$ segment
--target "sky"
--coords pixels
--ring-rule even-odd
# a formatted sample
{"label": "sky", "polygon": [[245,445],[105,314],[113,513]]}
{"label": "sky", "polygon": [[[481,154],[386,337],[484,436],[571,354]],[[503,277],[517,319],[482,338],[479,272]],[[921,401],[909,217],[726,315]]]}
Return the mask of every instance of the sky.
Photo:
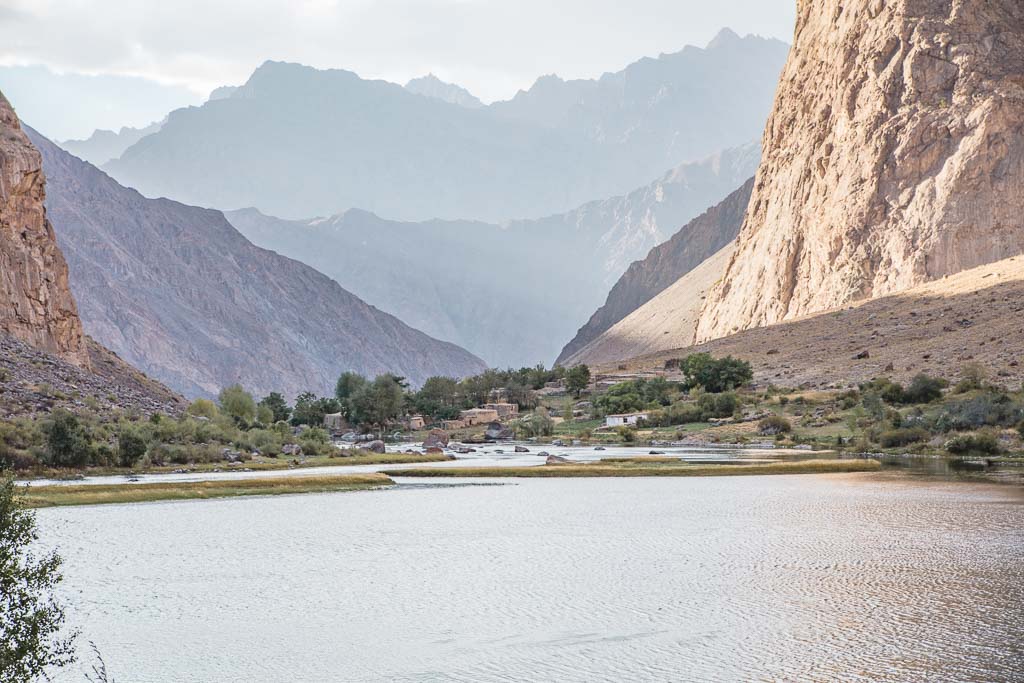
{"label": "sky", "polygon": [[619,69],[642,57],[678,51],[686,45],[705,45],[723,27],[791,42],[796,0],[425,0],[0,0],[0,67],[33,67],[37,68],[0,68],[0,86],[22,117],[56,140],[87,136],[94,128],[117,129],[124,125],[139,127],[160,119],[172,108],[201,103],[215,86],[242,84],[257,66],[268,59],[298,62],[320,68],[347,68],[365,77],[400,82],[431,72],[445,80],[460,84],[486,102],[509,98],[542,75],[554,73],[565,78],[590,78]]}

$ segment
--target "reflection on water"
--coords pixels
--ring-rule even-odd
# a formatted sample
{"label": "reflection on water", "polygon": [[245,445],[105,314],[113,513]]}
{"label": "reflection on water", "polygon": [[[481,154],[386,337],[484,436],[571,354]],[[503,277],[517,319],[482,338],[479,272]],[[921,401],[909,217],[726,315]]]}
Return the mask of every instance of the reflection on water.
{"label": "reflection on water", "polygon": [[[502,486],[401,487],[390,491],[40,510],[42,534],[65,554],[70,620],[101,648],[117,680],[139,683],[162,681],[489,681],[756,680],[1009,681],[1024,678],[1024,508],[1017,488],[917,482],[867,474],[689,479],[535,479]],[[59,680],[82,680],[77,671]]]}

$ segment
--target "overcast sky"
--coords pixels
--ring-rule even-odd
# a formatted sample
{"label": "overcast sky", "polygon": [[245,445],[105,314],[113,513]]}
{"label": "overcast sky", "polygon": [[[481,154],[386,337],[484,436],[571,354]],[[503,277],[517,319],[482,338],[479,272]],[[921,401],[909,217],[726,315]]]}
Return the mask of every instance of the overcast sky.
{"label": "overcast sky", "polygon": [[[37,88],[29,70],[0,70],[0,85],[23,117],[56,139],[86,135],[95,127],[140,126],[163,117],[170,107],[198,103],[216,86],[243,83],[254,68],[267,59],[294,61],[322,68],[347,68],[367,77],[401,82],[429,72],[464,86],[485,101],[508,98],[542,74],[555,73],[564,77],[594,77],[620,68],[641,57],[676,51],[688,44],[705,45],[722,27],[791,41],[796,0],[469,0],[0,0],[0,65],[44,65],[57,74],[105,76],[86,88],[80,78],[64,93],[62,79],[41,79]],[[87,97],[91,91],[96,102],[61,103],[69,97]]]}

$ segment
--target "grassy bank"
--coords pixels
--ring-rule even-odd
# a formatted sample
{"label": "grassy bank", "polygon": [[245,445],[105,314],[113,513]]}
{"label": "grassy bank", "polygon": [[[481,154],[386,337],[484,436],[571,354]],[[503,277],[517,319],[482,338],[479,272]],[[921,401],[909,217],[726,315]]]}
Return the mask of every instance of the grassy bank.
{"label": "grassy bank", "polygon": [[181,464],[174,464],[144,468],[91,467],[84,470],[51,468],[38,469],[25,476],[19,473],[19,478],[28,479],[57,479],[68,478],[84,474],[90,476],[145,474],[164,474],[184,470],[189,472],[202,473],[237,470],[268,471],[322,467],[364,465],[396,465],[427,462],[438,462],[453,459],[447,454],[374,453],[367,451],[358,451],[351,455],[320,455],[301,458],[296,465],[292,458],[284,457],[275,459],[264,457],[256,458],[233,465],[222,461],[205,463]]}
{"label": "grassy bank", "polygon": [[371,473],[352,475],[295,477],[193,482],[173,482],[146,484],[35,486],[23,488],[18,498],[21,505],[32,508],[160,501],[165,500],[188,500],[261,495],[276,495],[363,490],[389,485],[393,483],[385,474]]}
{"label": "grassy bank", "polygon": [[721,465],[689,464],[679,462],[643,461],[638,459],[626,461],[602,461],[591,464],[565,464],[530,467],[478,467],[390,470],[384,473],[391,477],[522,477],[526,478],[563,477],[656,477],[721,476],[866,472],[880,470],[881,464],[874,460],[817,460],[763,463],[746,465],[725,464]]}

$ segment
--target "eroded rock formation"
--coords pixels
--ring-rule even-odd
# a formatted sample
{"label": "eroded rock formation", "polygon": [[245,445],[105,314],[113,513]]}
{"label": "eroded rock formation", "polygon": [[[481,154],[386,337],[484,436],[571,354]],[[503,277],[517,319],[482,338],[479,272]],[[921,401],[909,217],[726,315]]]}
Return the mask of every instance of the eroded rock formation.
{"label": "eroded rock formation", "polygon": [[68,283],[68,269],[44,210],[45,184],[40,155],[22,131],[18,118],[6,98],[0,92],[0,334],[21,340],[36,348],[87,368],[89,362],[84,343],[82,327]]}
{"label": "eroded rock formation", "polygon": [[746,220],[724,278],[709,295],[697,331],[697,339],[708,339],[842,305],[850,301],[888,294],[1024,251],[1024,4],[1018,0],[799,0],[795,41],[764,137],[764,155]]}

